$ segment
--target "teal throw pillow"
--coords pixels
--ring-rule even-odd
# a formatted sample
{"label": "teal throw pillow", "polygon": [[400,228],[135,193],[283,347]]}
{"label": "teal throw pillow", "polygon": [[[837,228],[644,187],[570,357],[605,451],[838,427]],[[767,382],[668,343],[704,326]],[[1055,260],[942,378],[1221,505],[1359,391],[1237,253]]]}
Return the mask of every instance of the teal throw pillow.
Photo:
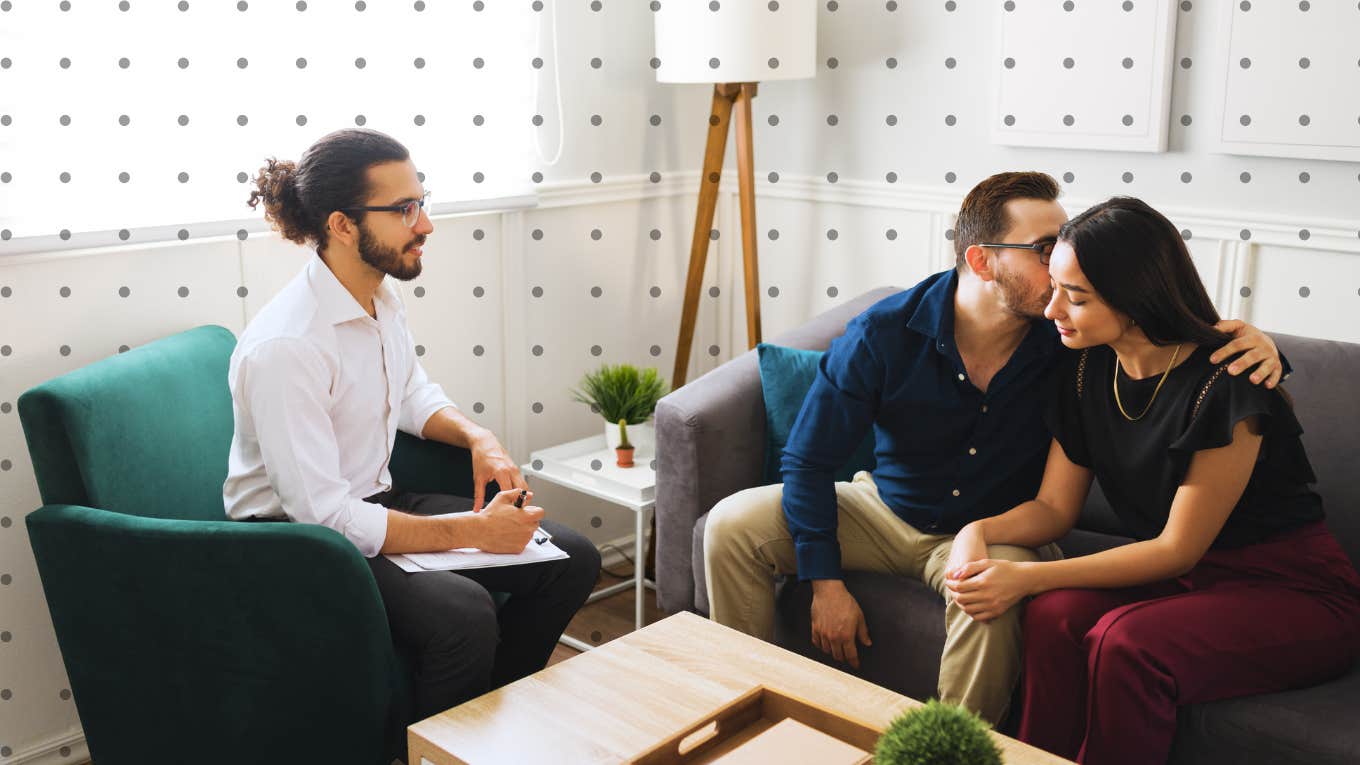
{"label": "teal throw pillow", "polygon": [[[783,450],[808,392],[817,375],[818,365],[825,352],[798,349],[762,343],[757,348],[762,389],[766,412],[766,440],[764,476],[764,484],[778,483],[782,481],[780,468]],[[835,473],[835,481],[849,481],[858,470],[871,470],[875,467],[874,436],[872,428],[845,465]]]}

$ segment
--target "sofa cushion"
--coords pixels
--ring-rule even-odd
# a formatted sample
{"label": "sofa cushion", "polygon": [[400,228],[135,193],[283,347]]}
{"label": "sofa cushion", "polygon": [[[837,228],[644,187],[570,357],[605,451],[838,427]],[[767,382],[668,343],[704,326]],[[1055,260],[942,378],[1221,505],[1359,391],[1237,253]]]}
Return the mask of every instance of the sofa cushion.
{"label": "sofa cushion", "polygon": [[873,645],[860,647],[860,668],[855,670],[812,646],[810,615],[812,590],[809,582],[787,581],[779,593],[774,642],[781,647],[918,700],[923,700],[937,696],[939,665],[945,637],[943,599],[921,581],[891,574],[862,571],[845,571],[845,584],[862,609]]}
{"label": "sofa cushion", "polygon": [[[807,394],[816,377],[818,366],[825,351],[799,349],[764,343],[757,346],[762,390],[767,422],[763,480],[765,484],[780,482],[782,453]],[[849,481],[859,470],[872,470],[875,464],[874,449],[874,436],[871,430],[847,462],[834,476],[836,481]]]}
{"label": "sofa cushion", "polygon": [[1177,765],[1339,765],[1360,762],[1360,728],[1356,724],[1360,701],[1360,665],[1337,680],[1313,687],[1271,694],[1231,699],[1181,708],[1178,715],[1177,732],[1171,762]]}

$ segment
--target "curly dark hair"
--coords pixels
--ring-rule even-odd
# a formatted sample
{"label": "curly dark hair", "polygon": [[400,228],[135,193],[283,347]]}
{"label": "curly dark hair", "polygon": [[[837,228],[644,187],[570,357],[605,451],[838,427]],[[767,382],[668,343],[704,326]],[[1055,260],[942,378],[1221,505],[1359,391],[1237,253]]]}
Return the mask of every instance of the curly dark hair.
{"label": "curly dark hair", "polygon": [[[324,252],[328,243],[327,220],[332,212],[363,205],[371,191],[366,172],[369,167],[383,163],[409,160],[409,152],[402,144],[384,133],[368,129],[352,128],[333,132],[323,137],[307,149],[298,162],[269,158],[256,176],[255,187],[247,203],[253,210],[263,200],[266,217],[285,239],[301,245],[314,243],[317,252]],[[352,217],[361,222],[363,212]]]}

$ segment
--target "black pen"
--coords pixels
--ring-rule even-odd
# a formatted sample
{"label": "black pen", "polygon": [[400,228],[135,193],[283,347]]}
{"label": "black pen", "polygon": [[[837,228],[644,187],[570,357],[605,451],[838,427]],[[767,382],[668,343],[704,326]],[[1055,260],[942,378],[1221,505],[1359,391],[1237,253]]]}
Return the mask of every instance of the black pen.
{"label": "black pen", "polygon": [[[543,531],[541,528],[536,530],[544,535],[542,536],[536,536],[533,541],[537,544],[541,545],[548,541],[549,537],[546,531]],[[527,490],[522,490],[514,505],[517,508],[522,508],[527,495]]]}

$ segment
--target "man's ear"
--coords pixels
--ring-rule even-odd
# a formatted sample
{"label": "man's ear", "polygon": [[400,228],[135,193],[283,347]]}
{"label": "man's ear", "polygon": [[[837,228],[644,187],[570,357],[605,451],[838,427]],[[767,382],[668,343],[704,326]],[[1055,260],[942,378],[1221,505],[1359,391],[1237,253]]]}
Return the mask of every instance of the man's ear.
{"label": "man's ear", "polygon": [[969,269],[976,275],[984,281],[991,281],[995,278],[991,266],[992,252],[975,244],[970,246],[965,250],[964,257]]}
{"label": "man's ear", "polygon": [[330,239],[341,243],[348,247],[353,247],[357,244],[359,237],[358,227],[354,220],[344,213],[339,211],[333,211],[327,219],[327,227]]}

